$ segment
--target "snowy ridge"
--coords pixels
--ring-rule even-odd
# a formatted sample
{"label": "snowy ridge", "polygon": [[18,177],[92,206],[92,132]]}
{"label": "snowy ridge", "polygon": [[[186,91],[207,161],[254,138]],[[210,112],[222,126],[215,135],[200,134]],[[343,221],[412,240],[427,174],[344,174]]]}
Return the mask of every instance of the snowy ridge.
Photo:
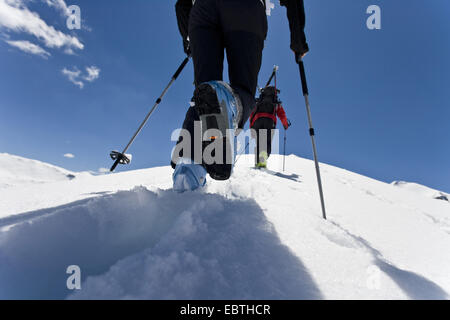
{"label": "snowy ridge", "polygon": [[[80,174],[72,172],[62,168],[39,161],[25,158],[5,153],[0,153],[0,189],[15,186],[22,186],[28,184],[39,183],[37,184],[59,181],[65,181],[73,179]],[[86,173],[82,173],[82,175],[89,175]]]}
{"label": "snowy ridge", "polygon": [[439,200],[443,200],[449,202],[450,198],[450,195],[446,193],[436,190],[430,188],[416,183],[407,182],[403,181],[395,181],[391,184],[393,185],[403,189],[418,193],[426,197],[435,199]]}
{"label": "snowy ridge", "polygon": [[[324,222],[321,218],[313,161],[291,156],[287,157],[287,172],[281,172],[281,156],[270,157],[268,172],[250,169],[253,156],[243,156],[232,177],[228,182],[208,181],[207,190],[180,194],[170,191],[172,169],[168,167],[154,168],[49,184],[11,187],[3,191],[5,201],[0,201],[0,298],[141,299],[386,299],[449,299],[450,285],[450,253],[450,206],[448,202],[426,197],[417,197],[416,191],[407,190],[328,165],[321,164],[329,220]],[[74,292],[66,289],[66,267],[75,264],[82,269],[82,289]]]}

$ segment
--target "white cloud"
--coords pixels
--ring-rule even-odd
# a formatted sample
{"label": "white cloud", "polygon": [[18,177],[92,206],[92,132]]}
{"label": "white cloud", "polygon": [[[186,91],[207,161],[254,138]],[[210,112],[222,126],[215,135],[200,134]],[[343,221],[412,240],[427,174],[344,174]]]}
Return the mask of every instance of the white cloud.
{"label": "white cloud", "polygon": [[[29,10],[24,4],[22,0],[0,0],[0,30],[5,29],[14,32],[23,32],[35,37],[44,43],[47,48],[61,48],[82,50],[85,46],[76,37],[69,35],[57,30],[52,26],[49,26],[45,21],[40,18],[38,14]],[[49,1],[55,5],[63,6],[61,1]]]}
{"label": "white cloud", "polygon": [[91,66],[86,68],[87,76],[84,77],[85,80],[91,82],[99,78],[100,73],[100,69],[99,68],[95,66]]}
{"label": "white cloud", "polygon": [[[70,6],[67,5],[64,0],[41,0],[51,7],[54,7],[59,10],[62,16],[67,17],[71,14],[73,13],[69,10]],[[81,28],[86,31],[91,32],[92,28],[90,27],[83,21],[82,25],[81,23]]]}
{"label": "white cloud", "polygon": [[100,74],[100,70],[99,68],[95,66],[90,66],[92,67],[86,67],[85,75],[76,67],[75,66],[72,70],[65,68],[62,71],[63,75],[65,75],[68,79],[70,81],[81,89],[85,86],[83,80],[90,82],[92,82],[97,79],[98,79]]}
{"label": "white cloud", "polygon": [[75,156],[74,155],[70,153],[67,153],[63,155],[65,156],[63,157],[71,159],[75,158]]}
{"label": "white cloud", "polygon": [[70,70],[66,68],[65,67],[62,71],[62,74],[66,76],[70,82],[71,82],[76,85],[81,89],[84,87],[84,83],[82,81],[78,80],[80,76],[81,72],[81,71],[76,68],[75,68],[72,70]]}
{"label": "white cloud", "polygon": [[51,54],[39,46],[32,43],[28,41],[6,41],[8,44],[21,50],[25,52],[40,56],[46,59],[51,55]]}
{"label": "white cloud", "polygon": [[45,1],[50,7],[54,7],[58,9],[63,15],[64,16],[68,16],[70,13],[67,5],[64,0],[42,0]]}
{"label": "white cloud", "polygon": [[110,172],[111,171],[107,168],[100,168],[99,167],[98,172],[103,174],[106,173]]}
{"label": "white cloud", "polygon": [[64,50],[64,54],[65,53],[68,55],[75,55],[75,53],[71,48],[67,48]]}

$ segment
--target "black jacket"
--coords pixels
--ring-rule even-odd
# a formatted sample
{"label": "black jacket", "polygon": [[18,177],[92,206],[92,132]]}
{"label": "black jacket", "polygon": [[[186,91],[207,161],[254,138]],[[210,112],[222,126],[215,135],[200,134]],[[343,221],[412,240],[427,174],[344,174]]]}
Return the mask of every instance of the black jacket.
{"label": "black jacket", "polygon": [[[290,46],[293,51],[301,55],[309,51],[308,45],[306,41],[306,37],[304,32],[305,24],[305,13],[303,0],[280,0],[280,5],[287,7],[287,15],[289,22],[291,37],[291,42]],[[184,45],[186,51],[188,40],[187,42],[188,34],[189,16],[192,5],[192,0],[177,0],[176,7],[176,12],[179,30],[183,38]]]}
{"label": "black jacket", "polygon": [[178,25],[178,27],[183,39],[183,44],[185,52],[188,54],[188,47],[189,43],[187,39],[188,39],[188,33],[189,19],[190,11],[192,7],[192,0],[177,0],[176,7],[175,5]]}
{"label": "black jacket", "polygon": [[309,51],[308,45],[306,41],[306,37],[304,32],[305,24],[305,16],[304,5],[303,0],[280,0],[280,5],[287,7],[287,16],[289,21],[289,25],[291,34],[291,49],[295,52],[301,55]]}

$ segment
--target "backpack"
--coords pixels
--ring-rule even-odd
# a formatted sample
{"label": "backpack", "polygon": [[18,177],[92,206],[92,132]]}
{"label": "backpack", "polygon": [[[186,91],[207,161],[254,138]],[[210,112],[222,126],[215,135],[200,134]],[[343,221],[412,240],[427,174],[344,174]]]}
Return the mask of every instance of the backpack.
{"label": "backpack", "polygon": [[255,121],[260,118],[271,118],[276,124],[276,118],[277,108],[282,102],[277,98],[280,91],[273,86],[270,86],[262,89],[261,88],[260,95],[256,100],[256,105],[250,117],[250,127],[252,127]]}

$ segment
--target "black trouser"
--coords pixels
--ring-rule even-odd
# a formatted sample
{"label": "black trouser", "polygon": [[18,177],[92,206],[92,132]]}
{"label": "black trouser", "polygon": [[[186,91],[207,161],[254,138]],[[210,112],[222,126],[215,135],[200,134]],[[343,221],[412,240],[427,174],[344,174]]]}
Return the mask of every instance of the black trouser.
{"label": "black trouser", "polygon": [[252,129],[256,130],[251,132],[257,135],[252,138],[256,139],[255,162],[256,164],[261,161],[259,158],[261,152],[266,151],[268,156],[270,156],[271,152],[272,138],[274,133],[273,129],[275,129],[275,125],[273,120],[269,118],[260,118],[255,121],[252,127]]}
{"label": "black trouser", "polygon": [[[223,80],[223,73],[224,51],[226,51],[228,66],[228,72],[231,86],[240,97],[243,107],[243,116],[239,124],[242,129],[255,105],[255,97],[258,75],[260,69],[264,44],[267,33],[267,19],[263,3],[259,0],[196,0],[190,14],[189,23],[189,35],[195,75],[195,84],[216,80]],[[199,120],[194,108],[189,108],[182,128],[188,130],[193,138],[194,122]],[[194,155],[193,147],[190,155]]]}

